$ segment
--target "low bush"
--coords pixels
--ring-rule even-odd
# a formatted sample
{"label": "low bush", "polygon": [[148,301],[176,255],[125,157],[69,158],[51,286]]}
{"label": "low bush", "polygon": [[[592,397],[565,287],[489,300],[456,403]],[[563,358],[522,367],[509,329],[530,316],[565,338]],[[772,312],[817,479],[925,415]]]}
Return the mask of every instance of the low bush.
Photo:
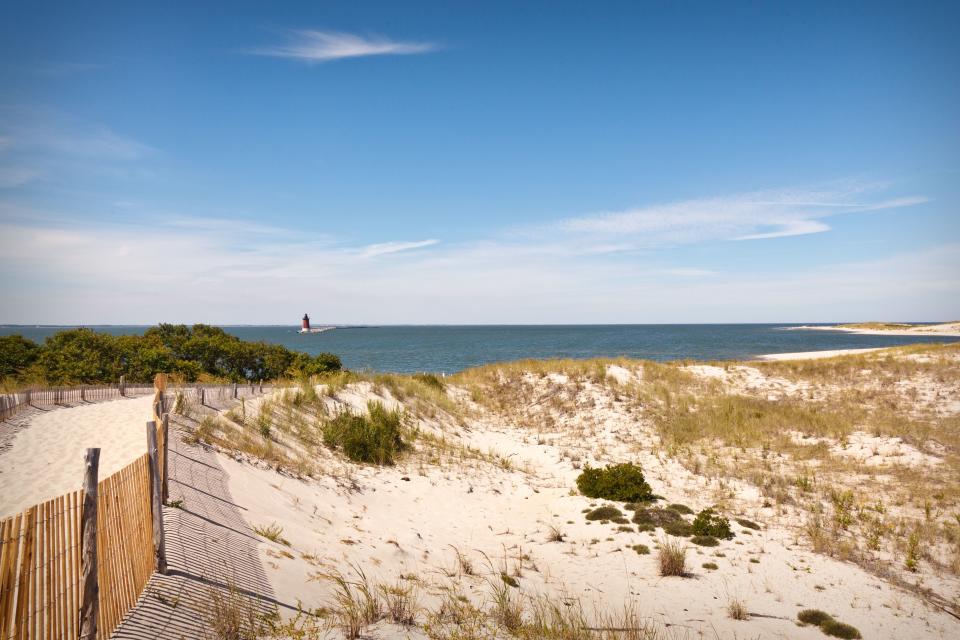
{"label": "low bush", "polygon": [[801,623],[819,626],[825,622],[833,620],[832,616],[822,610],[814,609],[806,609],[798,613],[797,618]]}
{"label": "low bush", "polygon": [[663,526],[664,532],[670,535],[681,537],[688,537],[694,534],[691,524],[684,520],[678,520],[680,521],[670,522]]}
{"label": "low bush", "polygon": [[824,634],[835,637],[851,640],[856,640],[862,638],[860,631],[851,625],[835,620],[832,616],[825,612],[817,609],[807,609],[798,613],[797,618],[801,623],[818,626]]}
{"label": "low bush", "polygon": [[369,416],[359,415],[344,412],[326,423],[323,428],[323,436],[325,444],[336,449],[340,449],[352,461],[385,465],[393,464],[395,457],[407,447],[401,436],[401,417],[399,411],[388,411],[379,402],[369,402],[368,407]]}
{"label": "low bush", "polygon": [[733,534],[728,520],[714,513],[713,509],[707,508],[698,513],[692,524],[692,530],[695,535],[702,536],[712,536],[717,538],[728,539],[732,538]]}
{"label": "low bush", "polygon": [[851,625],[832,619],[821,624],[820,628],[826,635],[846,639],[853,640],[862,638],[860,631]]}
{"label": "low bush", "polygon": [[630,463],[624,463],[615,465],[609,465],[602,469],[587,466],[577,479],[577,487],[582,494],[588,497],[627,502],[633,502],[649,499],[652,495],[651,486],[646,482],[640,466]]}
{"label": "low bush", "polygon": [[716,570],[719,568],[717,564],[713,562],[706,562],[702,564],[702,567],[709,570]]}
{"label": "low bush", "polygon": [[675,503],[667,506],[666,508],[670,510],[674,511],[682,515],[690,515],[694,513],[693,509],[686,505],[677,503]]}
{"label": "low bush", "polygon": [[616,518],[621,518],[623,514],[620,510],[615,507],[607,505],[609,506],[601,506],[590,511],[585,515],[586,519],[594,521],[599,520],[612,520]]}
{"label": "low bush", "polygon": [[634,523],[644,525],[652,525],[655,527],[662,527],[667,524],[682,521],[681,515],[675,511],[667,509],[653,508],[641,508],[636,510],[632,519]]}
{"label": "low bush", "polygon": [[648,546],[644,544],[637,544],[632,546],[633,550],[640,555],[647,555],[651,552]]}
{"label": "low bush", "polygon": [[697,535],[692,537],[690,541],[698,546],[715,547],[719,545],[719,542],[717,538],[712,536]]}

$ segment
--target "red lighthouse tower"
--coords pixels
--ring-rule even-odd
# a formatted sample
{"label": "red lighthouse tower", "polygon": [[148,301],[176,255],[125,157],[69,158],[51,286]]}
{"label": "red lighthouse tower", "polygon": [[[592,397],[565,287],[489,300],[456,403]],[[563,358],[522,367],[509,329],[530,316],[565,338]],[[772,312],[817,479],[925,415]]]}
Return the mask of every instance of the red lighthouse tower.
{"label": "red lighthouse tower", "polygon": [[309,316],[305,313],[302,320],[302,331],[307,333],[310,329],[310,321]]}

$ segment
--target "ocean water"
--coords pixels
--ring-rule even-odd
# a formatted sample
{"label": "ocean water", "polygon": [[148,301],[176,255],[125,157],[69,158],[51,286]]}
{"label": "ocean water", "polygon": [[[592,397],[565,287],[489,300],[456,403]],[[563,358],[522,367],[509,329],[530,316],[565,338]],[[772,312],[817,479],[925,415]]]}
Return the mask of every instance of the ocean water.
{"label": "ocean water", "polygon": [[[326,351],[339,355],[347,368],[392,372],[452,372],[487,363],[520,359],[613,357],[622,356],[663,361],[682,359],[707,360],[748,359],[761,354],[836,349],[880,347],[933,342],[956,342],[958,338],[912,336],[877,336],[852,334],[845,332],[788,330],[791,324],[698,324],[694,325],[616,325],[382,326],[341,327],[318,334],[299,334],[297,326],[224,326],[225,330],[245,340],[263,340],[312,354]],[[66,327],[22,327],[0,326],[0,335],[19,333],[37,342]],[[140,334],[147,328],[142,326],[104,326],[91,328],[113,334]]]}

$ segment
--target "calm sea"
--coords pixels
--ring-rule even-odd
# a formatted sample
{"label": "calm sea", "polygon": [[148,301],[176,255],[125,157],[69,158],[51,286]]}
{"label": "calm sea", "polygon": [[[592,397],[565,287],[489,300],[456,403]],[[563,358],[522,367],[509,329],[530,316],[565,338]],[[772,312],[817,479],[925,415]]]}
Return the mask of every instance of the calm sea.
{"label": "calm sea", "polygon": [[[323,333],[300,335],[294,326],[225,326],[225,330],[245,340],[263,340],[313,354],[326,351],[339,355],[347,368],[394,372],[432,371],[449,373],[485,363],[531,358],[578,358],[623,356],[657,360],[691,359],[702,360],[746,359],[762,354],[833,349],[880,347],[927,342],[955,342],[958,338],[943,338],[857,335],[844,332],[784,330],[792,325],[776,324],[700,324],[696,325],[446,326],[384,326],[340,327]],[[0,326],[0,335],[19,333],[37,342],[66,327],[22,327]],[[146,329],[141,326],[104,326],[91,328],[113,334],[139,334]]]}

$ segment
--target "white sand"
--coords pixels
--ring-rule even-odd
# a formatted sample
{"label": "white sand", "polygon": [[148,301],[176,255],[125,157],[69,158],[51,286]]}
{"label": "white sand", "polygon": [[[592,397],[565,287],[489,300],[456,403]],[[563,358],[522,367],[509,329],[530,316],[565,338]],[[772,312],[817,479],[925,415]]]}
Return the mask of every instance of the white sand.
{"label": "white sand", "polygon": [[[715,549],[687,544],[690,578],[663,578],[658,575],[655,546],[663,533],[618,532],[615,526],[585,521],[582,510],[600,502],[570,493],[583,462],[636,459],[644,466],[655,492],[699,510],[712,504],[717,496],[710,480],[691,474],[674,461],[657,456],[635,417],[608,403],[585,382],[581,395],[592,398],[590,414],[598,421],[585,428],[585,415],[567,414],[552,428],[536,432],[494,419],[471,419],[464,430],[446,429],[448,436],[512,462],[510,468],[472,463],[439,466],[408,461],[387,468],[335,464],[318,480],[298,480],[218,454],[229,475],[230,491],[251,525],[279,525],[287,545],[262,539],[259,552],[279,601],[313,607],[329,604],[333,588],[321,575],[337,570],[351,576],[351,566],[360,567],[372,581],[392,584],[404,575],[406,584],[419,584],[420,604],[436,609],[440,592],[451,587],[482,608],[489,605],[489,587],[504,563],[511,574],[524,554],[518,593],[580,600],[588,612],[595,606],[614,611],[631,602],[651,621],[680,626],[692,637],[759,637],[824,638],[818,628],[795,626],[796,612],[807,607],[822,609],[859,628],[865,637],[948,638],[960,629],[954,619],[926,607],[919,599],[853,565],[816,554],[798,543],[794,520],[781,518],[751,485],[729,480],[722,492],[737,496],[737,512],[766,525],[763,531],[752,532],[734,523],[737,537]],[[375,398],[369,385],[356,385],[340,395],[353,406],[360,406]],[[752,615],[748,622],[729,620],[725,610],[731,598],[742,598]],[[471,560],[474,575],[464,575],[457,568],[455,548]],[[408,637],[395,629],[374,627],[368,638]],[[548,542],[549,526],[556,526],[566,535],[564,542]],[[635,378],[636,372],[619,367],[607,375],[625,380]],[[539,381],[541,385],[564,384],[565,376],[550,374]],[[645,543],[653,553],[639,556],[630,546]],[[714,561],[720,569],[713,571],[700,566]],[[906,451],[895,452],[902,461]]]}
{"label": "white sand", "polygon": [[760,355],[757,359],[771,361],[794,360],[803,360],[827,358],[851,354],[861,354],[880,350],[883,348],[865,348],[861,349],[845,349],[799,352],[770,354]]}
{"label": "white sand", "polygon": [[[0,455],[0,518],[12,515],[30,506],[80,488],[83,480],[85,450],[90,447],[101,447],[99,474],[103,479],[146,452],[145,422],[150,418],[152,396],[133,399],[124,399],[70,408],[51,409],[32,418],[28,426],[15,434],[11,447]],[[0,429],[12,428],[10,424],[2,423]]]}
{"label": "white sand", "polygon": [[[216,454],[229,476],[230,493],[250,525],[278,524],[288,545],[261,540],[260,555],[278,601],[314,608],[328,603],[333,591],[322,573],[359,566],[376,582],[394,583],[402,574],[420,584],[420,604],[436,608],[439,589],[453,587],[480,607],[489,605],[489,580],[496,581],[502,562],[512,574],[523,555],[519,593],[580,599],[589,612],[594,604],[614,611],[631,602],[653,621],[678,626],[691,637],[757,637],[824,638],[817,628],[795,626],[796,613],[803,608],[820,608],[859,628],[866,638],[958,638],[957,620],[856,566],[814,553],[798,541],[795,516],[769,506],[755,487],[731,478],[720,485],[661,455],[647,425],[624,403],[615,402],[588,381],[578,391],[578,411],[560,411],[549,427],[528,428],[496,416],[470,418],[465,426],[443,425],[447,437],[511,461],[509,467],[469,460],[439,465],[409,459],[387,468],[352,465],[322,451],[324,474],[320,479],[302,480]],[[149,397],[60,410],[37,416],[0,458],[0,492],[3,515],[80,485],[84,447],[103,446],[102,471],[109,474],[145,450],[143,425],[149,413]],[[688,544],[689,578],[662,578],[657,574],[655,544],[662,533],[618,532],[615,526],[585,521],[582,510],[597,502],[570,492],[583,463],[630,459],[641,463],[656,493],[699,510],[724,497],[731,515],[743,515],[765,526],[753,533],[734,523],[736,538],[715,549]],[[846,446],[855,455],[907,458],[914,453],[901,442],[873,441],[865,434]],[[341,397],[357,408],[375,398],[373,386],[361,383],[341,392]],[[542,405],[565,377],[556,375],[540,379],[531,399]],[[725,611],[730,598],[741,598],[752,615],[749,621],[729,620]],[[377,626],[367,638],[420,637],[420,632]],[[461,575],[456,569],[454,547],[471,559],[475,575]],[[724,373],[713,367],[698,373],[712,377],[735,375],[760,388],[761,384],[742,372]],[[563,542],[547,542],[549,525],[557,526],[567,536]],[[638,378],[637,371],[619,367],[609,374],[623,380]],[[654,553],[639,556],[630,545],[647,544]],[[422,421],[423,429],[439,428],[435,422]],[[718,570],[702,568],[704,562],[716,562]]]}

